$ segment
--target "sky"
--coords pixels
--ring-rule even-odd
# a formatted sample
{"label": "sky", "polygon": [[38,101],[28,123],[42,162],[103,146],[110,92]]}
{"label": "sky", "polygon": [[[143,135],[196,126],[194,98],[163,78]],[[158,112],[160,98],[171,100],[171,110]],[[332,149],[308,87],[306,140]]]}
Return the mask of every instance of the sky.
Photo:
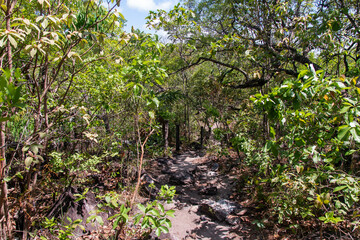
{"label": "sky", "polygon": [[[120,11],[124,16],[127,21],[124,30],[130,33],[132,25],[136,29],[150,33],[155,33],[155,31],[149,30],[146,26],[146,21],[145,19],[148,15],[149,11],[155,11],[158,9],[169,10],[180,1],[178,0],[121,0],[120,5]],[[160,30],[157,34],[162,36],[166,34]]]}

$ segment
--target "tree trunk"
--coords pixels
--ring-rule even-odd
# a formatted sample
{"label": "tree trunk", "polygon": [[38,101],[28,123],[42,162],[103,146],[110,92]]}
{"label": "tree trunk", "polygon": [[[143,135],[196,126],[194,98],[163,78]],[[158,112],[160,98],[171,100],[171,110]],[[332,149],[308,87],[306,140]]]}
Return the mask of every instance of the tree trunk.
{"label": "tree trunk", "polygon": [[10,218],[8,204],[8,193],[7,184],[4,180],[5,176],[6,156],[6,138],[5,134],[6,126],[6,122],[1,122],[0,144],[1,149],[0,152],[0,206],[0,240],[12,239],[11,238],[11,231],[12,231]]}
{"label": "tree trunk", "polygon": [[180,149],[180,126],[178,123],[176,126],[176,151],[178,152]]}
{"label": "tree trunk", "polygon": [[201,150],[203,147],[204,133],[204,128],[205,127],[201,126],[201,130],[200,135],[201,135],[200,140]]}
{"label": "tree trunk", "polygon": [[[6,160],[6,122],[1,122],[0,127],[1,131],[0,136],[0,193],[0,240],[12,239],[12,228],[10,218],[8,203],[8,190],[6,181],[4,180],[6,176],[5,174]],[[12,29],[10,23],[13,10],[17,0],[8,0],[3,4],[6,4],[7,10],[5,16],[6,26],[6,30],[9,31]],[[12,56],[12,48],[10,42],[11,41],[7,41],[7,51],[8,63],[8,67],[11,72],[13,67]],[[2,117],[7,117],[8,113],[5,111]],[[10,75],[9,81],[11,84],[12,78]]]}
{"label": "tree trunk", "polygon": [[169,131],[169,121],[167,120],[166,119],[163,123],[163,131],[164,147],[164,156],[167,157],[168,155],[169,139],[168,141]]}

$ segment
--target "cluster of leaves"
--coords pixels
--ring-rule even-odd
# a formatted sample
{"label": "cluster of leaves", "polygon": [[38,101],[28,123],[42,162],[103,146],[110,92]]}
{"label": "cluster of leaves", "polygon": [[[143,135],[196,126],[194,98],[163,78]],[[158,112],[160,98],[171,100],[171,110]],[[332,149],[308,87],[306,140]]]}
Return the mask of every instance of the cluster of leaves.
{"label": "cluster of leaves", "polygon": [[[169,210],[165,211],[164,206],[161,202],[165,201],[168,203],[172,202],[176,192],[174,187],[170,187],[167,185],[162,185],[160,191],[157,196],[157,198],[162,200],[157,200],[150,202],[145,206],[139,203],[137,206],[140,212],[133,216],[133,225],[140,225],[142,234],[144,237],[148,237],[154,229],[156,235],[159,236],[163,233],[168,233],[172,225],[170,219],[167,217],[174,217],[174,210]],[[117,214],[110,217],[109,220],[114,220],[113,225],[113,229],[118,229],[118,233],[122,232],[129,220],[129,213],[132,209],[122,204],[119,209]],[[118,208],[118,206],[116,198],[107,196],[105,198],[106,202],[112,203],[110,205],[106,205],[114,208]]]}
{"label": "cluster of leaves", "polygon": [[[358,103],[360,99],[360,90],[357,86],[356,78],[325,76],[324,72],[311,69],[302,71],[298,78],[286,80],[280,87],[275,87],[267,94],[258,94],[252,97],[256,106],[265,110],[270,120],[270,138],[261,151],[268,156],[267,160],[260,162],[250,153],[246,160],[259,166],[259,177],[261,182],[271,187],[271,192],[264,194],[270,208],[278,218],[279,222],[290,222],[295,223],[295,219],[311,219],[315,217],[325,223],[337,224],[342,221],[346,221],[353,227],[358,227],[358,216],[354,214],[359,198],[360,190],[356,155],[359,150],[359,143],[360,127],[358,121],[360,114]],[[234,146],[248,153],[252,151],[247,145],[249,141],[237,139]]]}

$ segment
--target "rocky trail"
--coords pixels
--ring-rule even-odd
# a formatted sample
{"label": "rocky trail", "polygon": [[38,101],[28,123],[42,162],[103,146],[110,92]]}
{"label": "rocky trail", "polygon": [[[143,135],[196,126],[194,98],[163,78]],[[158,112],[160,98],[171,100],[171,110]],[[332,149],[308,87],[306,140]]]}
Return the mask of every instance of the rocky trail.
{"label": "rocky trail", "polygon": [[[227,174],[221,174],[220,168],[219,164],[202,155],[200,152],[190,151],[172,158],[165,158],[157,159],[157,161],[148,173],[148,180],[153,179],[154,183],[159,186],[165,184],[176,186],[177,194],[173,203],[166,206],[169,209],[176,209],[175,218],[171,218],[172,223],[172,227],[169,234],[161,235],[159,239],[170,239],[174,240],[187,239],[263,239],[258,236],[254,236],[251,232],[251,227],[240,224],[241,218],[248,210],[230,199],[235,187],[236,176],[232,176]],[[244,235],[239,233],[249,233]]]}
{"label": "rocky trail", "polygon": [[[247,239],[252,240],[271,239],[256,228],[248,218],[257,220],[258,216],[254,216],[254,208],[249,207],[244,201],[240,203],[233,199],[238,199],[239,193],[235,188],[239,177],[236,170],[231,172],[231,166],[219,162],[198,151],[189,151],[171,158],[163,158],[152,160],[142,175],[142,189],[139,198],[140,202],[145,203],[156,196],[162,184],[163,185],[176,186],[176,195],[172,203],[163,205],[166,210],[175,209],[175,218],[170,217],[172,224],[169,233],[156,237],[153,231],[151,239],[188,240],[215,240],[220,239],[231,240],[240,240]],[[97,223],[87,222],[88,218],[97,208],[99,202],[94,193],[87,193],[85,198],[78,201],[76,196],[81,196],[82,191],[76,188],[70,187],[61,194],[46,215],[49,220],[54,217],[64,219],[68,217],[74,221],[78,219],[83,221],[84,230],[77,228],[72,239],[108,239],[115,233],[111,228],[111,223],[106,219],[115,213],[112,209],[100,213],[101,218],[106,222],[102,228]],[[139,209],[135,208],[131,215],[135,215]],[[39,229],[40,234],[45,230],[46,229]],[[156,187],[149,187],[150,183]]]}

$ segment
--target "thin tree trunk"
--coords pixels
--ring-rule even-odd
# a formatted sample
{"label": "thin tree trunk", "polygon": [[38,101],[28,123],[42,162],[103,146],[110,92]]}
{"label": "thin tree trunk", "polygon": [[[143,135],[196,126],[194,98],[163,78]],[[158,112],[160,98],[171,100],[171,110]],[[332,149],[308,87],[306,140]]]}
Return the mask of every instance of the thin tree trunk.
{"label": "thin tree trunk", "polygon": [[167,157],[168,155],[168,151],[169,143],[168,139],[169,133],[169,121],[167,120],[166,119],[163,123],[163,130],[164,146],[164,156]]}
{"label": "thin tree trunk", "polygon": [[10,218],[8,204],[8,191],[7,184],[4,180],[5,176],[6,156],[6,138],[5,134],[6,126],[6,122],[2,122],[1,124],[0,143],[1,148],[0,153],[0,192],[0,240],[12,239],[11,238],[11,231],[12,231]]}
{"label": "thin tree trunk", "polygon": [[180,149],[180,125],[178,124],[176,124],[176,151],[178,152]]}
{"label": "thin tree trunk", "polygon": [[[140,186],[141,180],[141,176],[143,161],[144,154],[145,150],[145,146],[148,139],[152,134],[154,132],[154,128],[148,135],[144,141],[145,142],[141,143],[141,139],[139,139],[141,149],[141,153],[139,161],[138,170],[137,182],[134,193],[133,194],[132,199],[130,205],[130,207],[132,207],[138,193],[139,188]],[[138,134],[140,138],[140,130],[138,127]]]}
{"label": "thin tree trunk", "polygon": [[[0,186],[0,240],[12,239],[12,229],[9,211],[8,202],[8,190],[6,181],[4,181],[5,177],[6,157],[6,122],[1,122],[0,127],[1,132],[0,135]],[[9,31],[12,29],[10,23],[13,9],[17,1],[8,0],[6,3],[7,8],[5,20],[6,20],[6,30]],[[8,63],[8,67],[11,72],[13,67],[12,54],[12,48],[10,42],[11,41],[7,41],[7,51]],[[4,111],[2,117],[7,117],[8,113]],[[9,81],[11,84],[12,78],[10,75]]]}

